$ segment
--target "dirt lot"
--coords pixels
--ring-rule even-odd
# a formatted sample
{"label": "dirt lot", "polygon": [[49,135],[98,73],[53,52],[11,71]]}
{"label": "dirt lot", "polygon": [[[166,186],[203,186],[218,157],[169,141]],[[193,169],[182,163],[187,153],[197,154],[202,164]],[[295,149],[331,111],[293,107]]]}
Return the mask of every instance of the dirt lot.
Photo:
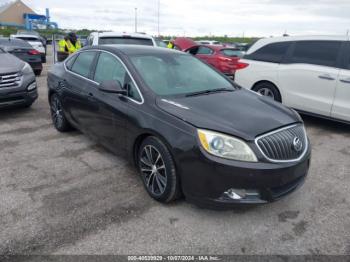
{"label": "dirt lot", "polygon": [[301,189],[281,201],[264,206],[220,212],[197,208],[183,200],[170,205],[159,204],[148,197],[134,168],[125,161],[112,155],[78,132],[59,134],[51,124],[46,94],[46,69],[38,79],[40,98],[31,109],[6,110],[0,113],[0,254],[184,254],[350,254],[350,126],[313,118],[305,117],[306,126],[313,146],[313,161],[307,182]]}

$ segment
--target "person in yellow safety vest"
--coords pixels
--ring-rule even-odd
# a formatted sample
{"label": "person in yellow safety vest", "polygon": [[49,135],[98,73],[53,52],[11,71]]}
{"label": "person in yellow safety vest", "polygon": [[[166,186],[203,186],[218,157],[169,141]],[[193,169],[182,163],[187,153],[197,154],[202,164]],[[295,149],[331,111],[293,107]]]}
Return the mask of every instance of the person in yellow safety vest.
{"label": "person in yellow safety vest", "polygon": [[167,48],[172,49],[174,48],[174,45],[170,40],[167,46]]}
{"label": "person in yellow safety vest", "polygon": [[72,54],[81,49],[81,44],[79,40],[77,39],[77,35],[74,33],[69,33],[68,36],[63,39],[64,40],[59,41],[59,52],[68,53],[68,54]]}

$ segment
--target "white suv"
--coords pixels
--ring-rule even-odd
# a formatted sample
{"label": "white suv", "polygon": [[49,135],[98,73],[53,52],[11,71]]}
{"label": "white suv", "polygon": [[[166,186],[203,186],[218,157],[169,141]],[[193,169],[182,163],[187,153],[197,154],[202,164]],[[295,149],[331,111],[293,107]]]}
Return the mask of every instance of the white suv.
{"label": "white suv", "polygon": [[236,71],[235,80],[241,86],[252,90],[269,97],[286,105],[304,113],[314,114],[320,116],[348,122],[350,121],[350,42],[347,36],[332,37],[322,36],[312,36],[308,37],[293,37],[273,38],[263,39],[256,42],[248,51],[241,61],[246,64],[244,69]]}
{"label": "white suv", "polygon": [[151,36],[145,34],[135,33],[127,33],[105,32],[101,33],[95,32],[91,33],[87,40],[87,42],[89,46],[101,45],[111,45],[115,44],[132,45],[138,45],[157,46],[155,39]]}

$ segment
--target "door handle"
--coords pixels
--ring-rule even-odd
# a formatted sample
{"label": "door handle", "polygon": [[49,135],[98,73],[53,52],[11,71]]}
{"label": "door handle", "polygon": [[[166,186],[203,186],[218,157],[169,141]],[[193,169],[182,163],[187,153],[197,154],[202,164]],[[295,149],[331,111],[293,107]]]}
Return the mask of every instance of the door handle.
{"label": "door handle", "polygon": [[336,79],[334,78],[330,75],[329,74],[325,74],[323,75],[322,75],[317,76],[321,79],[327,80],[331,80],[332,81]]}
{"label": "door handle", "polygon": [[87,96],[87,99],[91,101],[94,101],[95,99],[93,93],[89,92]]}
{"label": "door handle", "polygon": [[350,78],[345,78],[347,79],[342,79],[340,80],[341,82],[350,84]]}

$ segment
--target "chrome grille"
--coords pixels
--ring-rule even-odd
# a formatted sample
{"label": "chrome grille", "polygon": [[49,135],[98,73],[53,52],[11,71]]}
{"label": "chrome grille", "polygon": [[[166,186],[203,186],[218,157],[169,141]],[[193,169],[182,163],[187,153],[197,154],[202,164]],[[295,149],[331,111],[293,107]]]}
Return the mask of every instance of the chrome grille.
{"label": "chrome grille", "polygon": [[6,88],[17,87],[19,84],[21,80],[21,76],[20,73],[12,73],[10,74],[0,74],[0,88]]}
{"label": "chrome grille", "polygon": [[256,139],[256,143],[259,148],[263,154],[268,160],[280,162],[287,161],[294,161],[300,159],[304,155],[307,150],[308,142],[305,130],[303,125],[295,125],[289,127],[278,130],[261,136]]}

